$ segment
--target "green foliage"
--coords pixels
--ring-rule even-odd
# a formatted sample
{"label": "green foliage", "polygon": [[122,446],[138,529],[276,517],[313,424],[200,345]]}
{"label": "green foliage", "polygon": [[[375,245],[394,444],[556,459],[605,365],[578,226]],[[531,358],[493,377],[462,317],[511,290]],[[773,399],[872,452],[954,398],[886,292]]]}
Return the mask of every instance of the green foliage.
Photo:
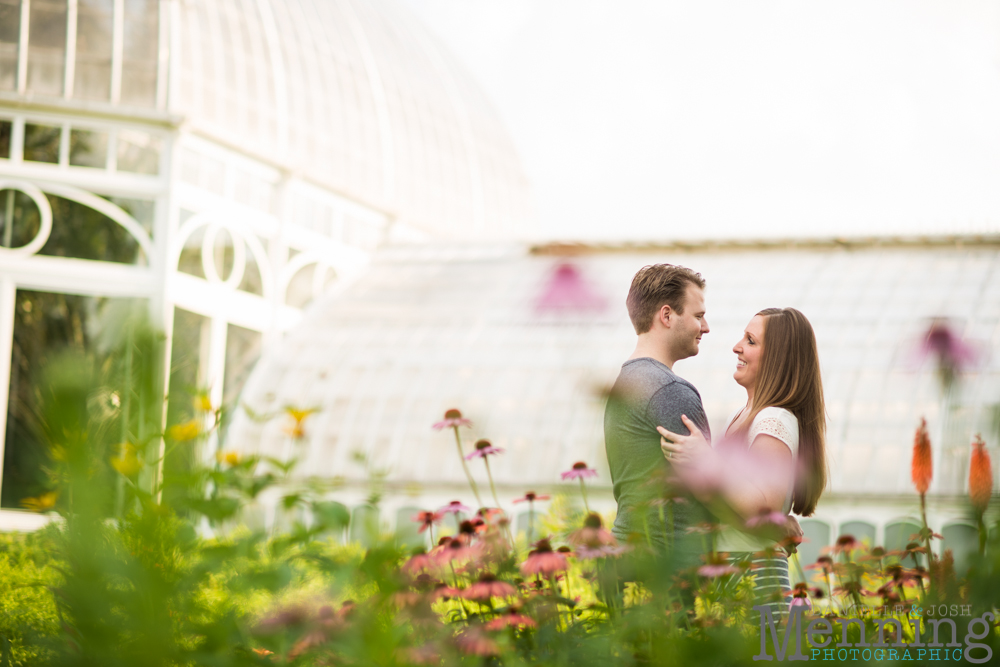
{"label": "green foliage", "polygon": [[[160,430],[149,416],[159,414],[158,374],[150,363],[161,340],[146,328],[135,325],[128,336],[109,341],[105,362],[81,356],[64,357],[43,369],[43,413],[47,437],[60,448],[50,480],[60,518],[36,534],[0,536],[0,665],[132,666],[353,665],[594,665],[751,664],[760,647],[753,573],[721,571],[712,576],[671,555],[655,554],[639,538],[622,549],[604,528],[608,519],[587,515],[565,495],[553,499],[540,532],[551,537],[532,546],[513,543],[502,514],[486,510],[429,552],[406,553],[374,530],[370,547],[339,544],[351,518],[347,508],[332,497],[333,487],[319,480],[293,477],[294,462],[223,452],[212,465],[198,465],[194,452],[218,426],[220,411],[201,398],[179,424]],[[861,615],[870,635],[877,606],[905,600],[923,605],[969,605],[978,612],[994,609],[1000,596],[1000,544],[994,539],[962,582],[942,557],[927,574],[918,568],[919,542],[896,554],[845,547],[796,594],[812,599],[813,614]],[[266,498],[290,519],[286,530],[272,534],[243,525],[242,511]],[[287,419],[291,438],[302,438],[306,410],[289,409],[266,419]],[[384,474],[360,458],[374,484],[369,502],[379,502]],[[122,398],[113,411],[95,397],[94,386]],[[186,465],[163,465],[177,451]],[[984,641],[996,647],[996,632]]]}

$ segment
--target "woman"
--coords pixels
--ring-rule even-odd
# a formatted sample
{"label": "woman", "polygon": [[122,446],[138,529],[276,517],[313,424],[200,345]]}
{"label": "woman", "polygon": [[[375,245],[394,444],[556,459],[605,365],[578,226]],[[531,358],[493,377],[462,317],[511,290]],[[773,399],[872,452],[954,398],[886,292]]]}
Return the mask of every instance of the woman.
{"label": "woman", "polygon": [[790,589],[787,560],[774,537],[780,530],[763,536],[761,528],[776,523],[791,511],[802,516],[811,516],[826,484],[825,432],[825,408],[815,336],[808,320],[799,310],[770,308],[760,311],[747,325],[743,338],[732,348],[738,359],[734,378],[747,392],[747,404],[730,419],[726,434],[727,445],[713,448],[687,417],[681,417],[692,435],[682,436],[660,427],[662,451],[682,475],[710,471],[712,475],[711,491],[699,495],[725,523],[718,538],[717,551],[728,553],[733,562],[752,560],[759,598],[779,614],[787,611],[787,603],[780,602],[780,595]]}

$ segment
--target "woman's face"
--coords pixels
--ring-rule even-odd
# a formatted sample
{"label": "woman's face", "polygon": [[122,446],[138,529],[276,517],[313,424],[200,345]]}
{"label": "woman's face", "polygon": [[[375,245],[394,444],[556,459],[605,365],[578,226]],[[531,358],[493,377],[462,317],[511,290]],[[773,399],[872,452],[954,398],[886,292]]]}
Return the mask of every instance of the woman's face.
{"label": "woman's face", "polygon": [[748,324],[741,340],[734,346],[733,351],[737,356],[737,366],[734,375],[736,382],[745,388],[750,389],[754,388],[762,354],[765,323],[764,325],[764,316],[756,315]]}

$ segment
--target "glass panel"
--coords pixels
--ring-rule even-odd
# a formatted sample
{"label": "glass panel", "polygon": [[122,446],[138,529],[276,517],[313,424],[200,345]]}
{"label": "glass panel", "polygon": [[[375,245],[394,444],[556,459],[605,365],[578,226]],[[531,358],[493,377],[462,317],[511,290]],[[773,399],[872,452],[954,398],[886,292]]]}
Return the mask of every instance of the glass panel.
{"label": "glass panel", "polygon": [[[168,412],[168,424],[181,424],[195,418],[195,397],[206,385],[208,347],[210,343],[210,320],[206,317],[175,307],[171,348]],[[196,449],[191,447],[176,447],[165,461],[166,474],[187,469],[192,462]]]}
{"label": "glass panel", "polygon": [[56,164],[59,159],[59,154],[61,131],[59,127],[54,126],[31,124],[25,124],[23,160]]}
{"label": "glass panel", "polygon": [[353,510],[349,530],[349,540],[353,543],[358,543],[366,547],[374,545],[377,541],[379,533],[379,510],[373,506],[367,505],[362,505],[357,507]]}
{"label": "glass panel", "polygon": [[144,133],[125,130],[121,130],[118,135],[117,154],[117,169],[121,171],[144,174],[156,175],[159,171],[160,139]]}
{"label": "glass panel", "polygon": [[159,5],[158,0],[125,0],[123,59],[122,65],[121,102],[130,105],[152,107],[156,103]]}
{"label": "glass panel", "polygon": [[411,519],[421,511],[418,507],[407,506],[399,509],[396,513],[396,525],[395,536],[398,545],[402,547],[410,547],[427,546],[428,536],[419,532],[420,526]]}
{"label": "glass panel", "polygon": [[53,95],[62,95],[63,87],[66,33],[66,20],[67,4],[66,0],[31,0],[30,9],[28,55],[28,76],[27,87],[31,92]]}
{"label": "glass panel", "polygon": [[73,96],[79,99],[110,100],[112,59],[112,22],[113,0],[79,0],[78,7],[76,55]]}
{"label": "glass panel", "polygon": [[248,248],[246,255],[246,263],[243,278],[238,288],[239,290],[258,295],[263,296],[262,280],[259,268],[253,255]]}
{"label": "glass panel", "polygon": [[944,544],[944,549],[950,549],[954,555],[956,572],[960,577],[965,575],[970,565],[972,556],[977,553],[979,544],[977,528],[963,524],[953,524],[944,527],[941,532]]}
{"label": "glass panel", "polygon": [[[114,299],[18,290],[16,297],[14,332],[7,413],[6,446],[3,464],[2,491],[0,507],[19,508],[25,498],[34,497],[53,489],[53,484],[46,471],[53,464],[49,442],[55,440],[48,424],[43,421],[45,395],[40,379],[48,363],[68,351],[87,353],[94,362],[93,368],[106,368],[113,352],[98,351],[97,340],[106,341],[109,334],[121,324],[123,310],[144,302],[130,299]],[[108,409],[113,410],[121,404],[122,397],[115,396],[108,401]],[[90,381],[89,386],[101,386],[96,378]],[[108,456],[101,455],[96,460],[107,460]],[[100,396],[90,396],[88,404]]]}
{"label": "glass panel", "polygon": [[[887,551],[902,551],[910,541],[910,537],[921,530],[920,525],[914,522],[905,521],[888,524],[885,529],[885,542],[884,546]],[[924,557],[920,556],[920,561],[924,562]]]}
{"label": "glass panel", "polygon": [[53,213],[53,223],[50,237],[38,254],[42,255],[57,256],[123,263],[137,263],[145,260],[137,241],[126,229],[100,212],[77,202],[47,194]]}
{"label": "glass panel", "polygon": [[[185,240],[178,263],[177,270],[181,272],[201,278],[206,279],[203,267],[201,247],[205,231],[205,227],[199,227]],[[185,211],[181,211],[182,219]]]}
{"label": "glass panel", "polygon": [[[798,549],[798,562],[802,569],[816,562],[818,558],[822,553],[823,548],[829,546],[831,542],[831,527],[823,521],[803,519],[800,523],[805,537],[808,541],[802,543]],[[796,568],[792,573],[794,577],[799,574]],[[809,579],[809,572],[805,572],[805,576]]]}
{"label": "glass panel", "polygon": [[875,546],[875,526],[869,523],[861,521],[854,521],[842,524],[840,528],[840,536],[847,535],[853,536],[857,541],[865,543],[868,548]]}
{"label": "glass panel", "polygon": [[0,158],[10,158],[10,156],[12,129],[13,125],[11,121],[0,120]]}
{"label": "glass panel", "polygon": [[107,163],[108,133],[71,129],[70,137],[69,162],[71,166],[78,166],[104,169]]}
{"label": "glass panel", "polygon": [[16,248],[26,245],[38,234],[41,223],[38,207],[32,199],[23,192],[11,190],[2,190],[0,194],[0,235],[0,243],[3,247]]}
{"label": "glass panel", "polygon": [[286,304],[296,308],[303,308],[314,299],[313,289],[314,275],[317,265],[314,263],[305,266],[294,274],[289,283],[286,293]]}
{"label": "glass panel", "polygon": [[116,205],[134,218],[147,232],[152,237],[154,228],[155,206],[155,202],[150,200],[146,200],[117,197],[106,197],[110,202]]}
{"label": "glass panel", "polygon": [[20,19],[20,0],[0,0],[0,90],[16,90],[17,52],[18,48]]}
{"label": "glass panel", "polygon": [[237,405],[240,393],[247,378],[260,357],[262,338],[262,333],[234,325],[229,323],[227,332],[226,357],[223,404],[232,410]]}

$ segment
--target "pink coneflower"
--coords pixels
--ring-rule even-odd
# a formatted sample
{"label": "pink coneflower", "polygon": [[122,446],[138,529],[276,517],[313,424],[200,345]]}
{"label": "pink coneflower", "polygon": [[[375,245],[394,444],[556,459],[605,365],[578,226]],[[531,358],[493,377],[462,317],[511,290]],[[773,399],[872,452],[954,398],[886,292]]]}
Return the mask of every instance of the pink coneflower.
{"label": "pink coneflower", "polygon": [[441,430],[447,428],[456,428],[462,426],[471,427],[472,421],[462,417],[462,413],[457,409],[450,409],[445,412],[443,420],[433,424],[432,428],[436,430]]}
{"label": "pink coneflower", "polygon": [[504,449],[493,446],[489,440],[481,439],[475,443],[475,448],[473,452],[465,456],[465,460],[471,460],[474,458],[485,458],[492,455],[503,453]]}
{"label": "pink coneflower", "polygon": [[856,539],[853,535],[846,534],[840,536],[836,541],[833,548],[834,553],[838,554],[841,553],[849,553],[860,547]]}
{"label": "pink coneflower", "polygon": [[578,479],[580,484],[582,498],[587,512],[590,513],[589,505],[585,488],[584,477],[597,477],[597,471],[588,467],[586,462],[575,462],[570,470],[561,473],[562,480],[573,479]]}
{"label": "pink coneflower", "polygon": [[526,627],[533,628],[537,627],[536,621],[530,617],[511,609],[508,613],[505,613],[492,620],[485,626],[487,630],[494,631],[509,627]]}
{"label": "pink coneflower", "polygon": [[459,589],[449,586],[443,583],[439,583],[426,594],[429,601],[433,602],[442,599],[457,599],[462,597],[463,591]]}
{"label": "pink coneflower", "polygon": [[467,545],[465,540],[453,538],[446,543],[436,548],[434,552],[435,561],[439,564],[446,564],[458,560],[470,560],[479,557],[479,549]]}
{"label": "pink coneflower", "polygon": [[561,477],[563,480],[572,479],[580,479],[588,477],[596,477],[599,473],[594,469],[589,468],[585,462],[575,462],[570,470],[561,473]]}
{"label": "pink coneflower", "polygon": [[522,497],[514,500],[513,503],[528,502],[529,504],[529,514],[527,538],[528,543],[532,543],[533,539],[534,515],[534,501],[550,500],[550,496],[537,494],[533,491],[529,491]]}
{"label": "pink coneflower", "polygon": [[437,569],[437,560],[434,554],[422,553],[416,553],[402,566],[401,570],[406,574],[411,576],[418,573],[433,571]]}
{"label": "pink coneflower", "polygon": [[527,502],[532,503],[538,501],[543,501],[551,499],[549,495],[545,495],[537,494],[533,491],[528,491],[523,497],[516,499],[512,501],[515,505],[522,502]]}
{"label": "pink coneflower", "polygon": [[525,562],[521,564],[520,569],[525,575],[542,575],[549,578],[557,572],[566,570],[569,566],[566,557],[561,553],[553,552],[550,542],[545,538],[535,544],[535,549],[529,552],[529,555]]}
{"label": "pink coneflower", "polygon": [[470,514],[474,511],[470,507],[466,506],[459,501],[455,500],[437,510],[438,513],[445,514],[456,514],[461,513]]}
{"label": "pink coneflower", "polygon": [[472,600],[484,603],[489,602],[491,598],[495,597],[500,598],[510,597],[516,595],[516,590],[514,586],[506,582],[498,580],[494,574],[487,572],[483,572],[479,577],[477,581],[466,588],[463,594],[466,599]]}
{"label": "pink coneflower", "polygon": [[492,639],[484,634],[477,628],[469,628],[456,637],[455,642],[462,651],[469,654],[486,657],[498,656],[500,653],[499,645]]}
{"label": "pink coneflower", "polygon": [[433,532],[433,525],[440,523],[444,515],[444,512],[421,511],[412,517],[412,521],[419,523],[418,533],[422,533],[429,530],[429,539],[432,545],[434,541]]}
{"label": "pink coneflower", "polygon": [[727,563],[711,563],[700,566],[697,571],[699,575],[706,577],[714,578],[739,572],[739,568]]}
{"label": "pink coneflower", "polygon": [[446,428],[452,428],[454,435],[457,449],[462,467],[478,505],[483,506],[481,499],[478,492],[478,488],[469,470],[464,456],[461,438],[459,431],[459,426],[471,426],[471,421],[463,418],[460,411],[456,409],[450,409],[446,411],[444,420],[434,424],[433,428],[440,430]]}
{"label": "pink coneflower", "polygon": [[603,546],[617,546],[618,542],[610,532],[603,528],[601,517],[595,513],[591,513],[586,516],[583,527],[573,532],[568,535],[568,541],[572,544],[592,548]]}

